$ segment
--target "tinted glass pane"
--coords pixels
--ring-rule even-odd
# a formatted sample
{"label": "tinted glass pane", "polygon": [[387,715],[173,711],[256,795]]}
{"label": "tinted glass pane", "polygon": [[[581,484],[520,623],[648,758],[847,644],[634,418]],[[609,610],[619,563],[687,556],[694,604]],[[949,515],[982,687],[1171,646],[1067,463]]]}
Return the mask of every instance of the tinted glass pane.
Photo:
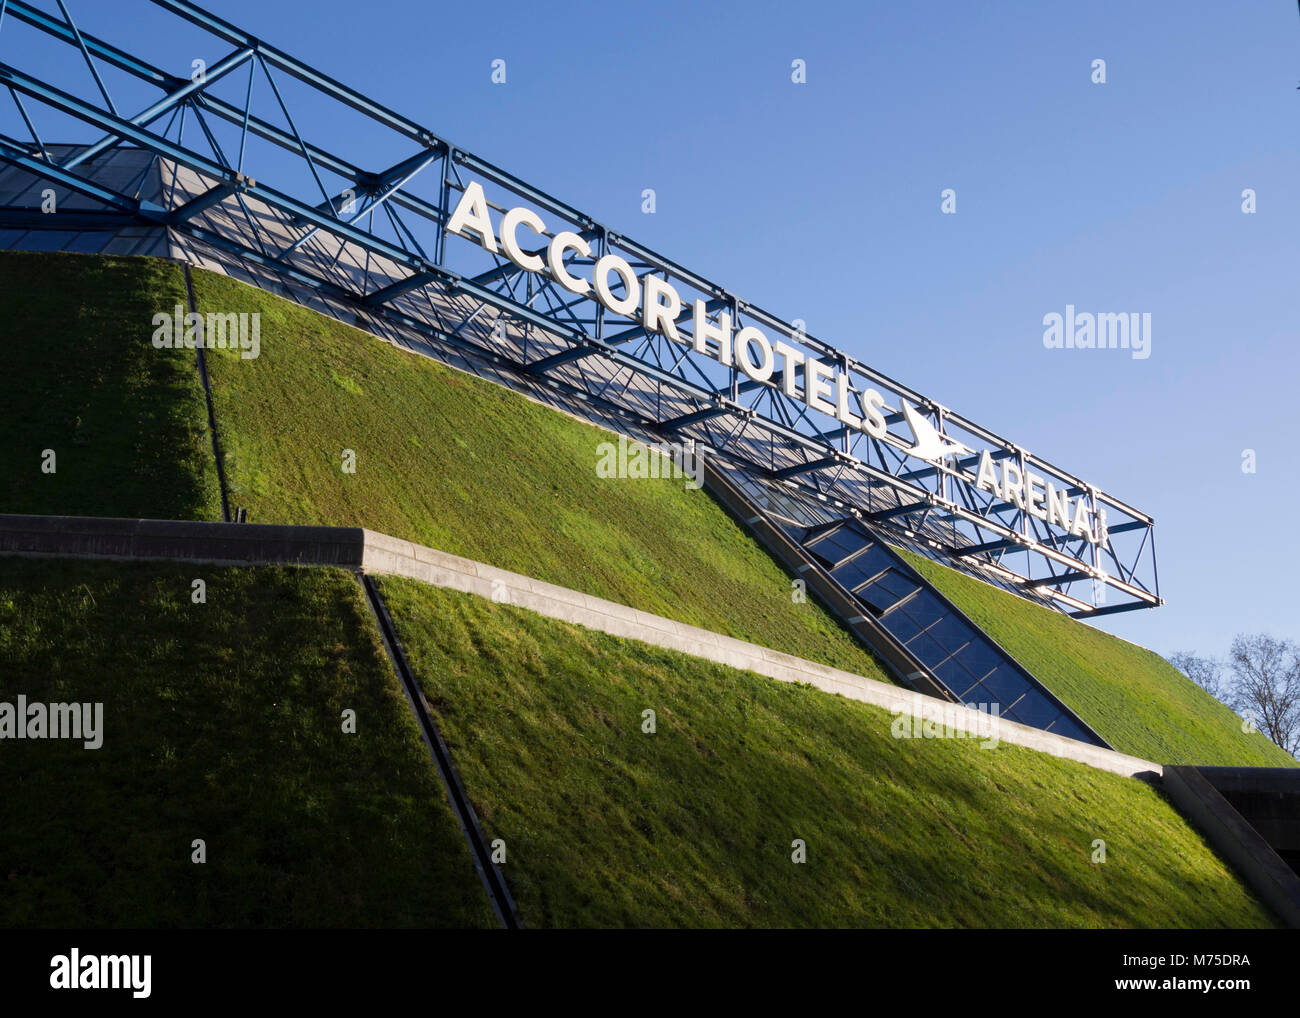
{"label": "tinted glass pane", "polygon": [[901,642],[905,643],[913,638],[920,632],[920,626],[903,612],[892,612],[881,621],[884,627]]}
{"label": "tinted glass pane", "polygon": [[931,638],[928,634],[922,633],[907,644],[909,650],[928,667],[932,668],[948,656],[948,651],[940,644]]}
{"label": "tinted glass pane", "polygon": [[863,538],[847,528],[840,528],[814,541],[809,548],[826,561],[833,564],[842,560],[863,546],[865,542]]}
{"label": "tinted glass pane", "polygon": [[26,237],[25,244],[26,248],[33,251],[60,251],[75,238],[75,233],[68,231],[42,231],[33,231]]}
{"label": "tinted glass pane", "polygon": [[1083,728],[1062,714],[1058,719],[1049,725],[1048,730],[1068,738],[1072,738],[1084,741],[1092,741],[1092,737],[1087,734]]}
{"label": "tinted glass pane", "polygon": [[[961,672],[953,672],[953,683],[964,684],[968,686],[972,683],[978,683],[980,676],[976,675],[962,663],[961,655],[955,654],[947,660],[949,660],[949,667],[958,668]],[[960,693],[963,691],[954,684],[953,689]],[[964,676],[966,677],[958,677],[958,675]]]}
{"label": "tinted glass pane", "polygon": [[858,592],[858,596],[868,605],[878,613],[883,613],[897,603],[897,597],[883,588],[879,583],[871,583]]}
{"label": "tinted glass pane", "polygon": [[958,692],[958,696],[964,705],[987,705],[991,703],[998,703],[997,698],[978,682],[970,685],[965,689]]}
{"label": "tinted glass pane", "polygon": [[892,560],[888,552],[875,543],[864,551],[861,555],[855,558],[854,562],[861,562],[864,569],[874,575],[881,572],[892,565]]}
{"label": "tinted glass pane", "polygon": [[934,667],[935,675],[964,702],[967,698],[964,694],[972,687],[976,685],[976,681],[970,673],[954,660],[950,658]]}
{"label": "tinted glass pane", "polygon": [[956,652],[974,639],[976,635],[972,629],[964,623],[951,616],[946,616],[934,625],[930,631],[933,636],[948,647],[950,652]]}
{"label": "tinted glass pane", "polygon": [[1060,715],[1060,709],[1035,690],[1030,690],[1020,701],[1015,704],[1015,712],[1025,723],[1035,727],[1044,728]]}
{"label": "tinted glass pane", "polygon": [[917,588],[917,584],[895,570],[890,569],[876,581],[882,588],[894,594],[896,599],[900,599],[910,594]]}
{"label": "tinted glass pane", "polygon": [[957,659],[977,677],[982,678],[1004,661],[1000,654],[981,639],[975,639],[957,653]]}
{"label": "tinted glass pane", "polygon": [[859,557],[855,557],[847,563],[831,571],[834,578],[843,586],[850,591],[854,591],[873,578],[879,570],[871,568],[869,563],[861,561]]}
{"label": "tinted glass pane", "polygon": [[983,683],[999,701],[1009,705],[1015,704],[1018,699],[1030,688],[1021,674],[1004,664],[982,679]]}
{"label": "tinted glass pane", "polygon": [[66,246],[64,250],[82,253],[97,253],[103,249],[113,237],[112,233],[105,231],[85,231],[80,233]]}
{"label": "tinted glass pane", "polygon": [[910,599],[900,610],[905,612],[911,617],[923,628],[927,628],[946,616],[946,612],[942,605],[928,592],[923,590],[916,596]]}

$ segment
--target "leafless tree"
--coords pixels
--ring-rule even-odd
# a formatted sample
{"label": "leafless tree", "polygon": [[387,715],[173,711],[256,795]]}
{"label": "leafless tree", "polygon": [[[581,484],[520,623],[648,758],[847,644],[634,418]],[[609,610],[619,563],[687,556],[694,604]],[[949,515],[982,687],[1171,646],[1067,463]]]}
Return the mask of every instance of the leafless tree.
{"label": "leafless tree", "polygon": [[1233,641],[1229,653],[1229,664],[1233,677],[1234,709],[1250,716],[1261,732],[1293,756],[1300,750],[1300,647],[1288,640],[1279,640],[1264,634],[1239,634]]}
{"label": "leafless tree", "polygon": [[1253,723],[1261,732],[1292,755],[1300,755],[1300,647],[1290,641],[1277,639],[1265,634],[1240,634],[1233,639],[1227,661],[1183,651],[1171,654],[1167,660],[1209,693]]}
{"label": "leafless tree", "polygon": [[1217,699],[1235,709],[1230,683],[1223,678],[1224,664],[1216,658],[1202,657],[1186,651],[1178,651],[1168,657],[1169,662]]}

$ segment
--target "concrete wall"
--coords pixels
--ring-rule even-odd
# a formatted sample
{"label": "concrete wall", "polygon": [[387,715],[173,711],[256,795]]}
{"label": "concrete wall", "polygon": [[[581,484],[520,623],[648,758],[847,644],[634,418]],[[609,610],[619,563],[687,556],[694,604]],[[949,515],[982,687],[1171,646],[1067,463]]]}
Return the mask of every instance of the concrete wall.
{"label": "concrete wall", "polygon": [[362,528],[238,524],[192,521],[141,520],[113,518],[36,516],[0,514],[0,554],[119,559],[157,559],[207,562],[223,564],[293,564],[360,568],[364,542]]}
{"label": "concrete wall", "polygon": [[1272,849],[1268,843],[1197,768],[1192,766],[1169,766],[1164,769],[1162,786],[1179,810],[1198,827],[1217,852],[1233,864],[1256,893],[1276,911],[1291,928],[1300,928],[1300,879]]}
{"label": "concrete wall", "polygon": [[1269,844],[1276,853],[1296,872],[1300,875],[1300,768],[1202,767],[1197,770]]}

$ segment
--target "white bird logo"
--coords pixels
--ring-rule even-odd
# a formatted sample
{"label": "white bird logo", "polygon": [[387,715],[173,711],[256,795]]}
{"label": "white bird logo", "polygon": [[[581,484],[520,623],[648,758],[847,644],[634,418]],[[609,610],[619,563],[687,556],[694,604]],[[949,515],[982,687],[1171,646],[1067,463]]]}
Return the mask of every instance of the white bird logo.
{"label": "white bird logo", "polygon": [[950,455],[973,452],[970,448],[960,443],[952,441],[941,435],[930,421],[919,413],[904,400],[900,400],[900,405],[907,423],[915,439],[915,446],[906,452],[910,455],[935,463]]}

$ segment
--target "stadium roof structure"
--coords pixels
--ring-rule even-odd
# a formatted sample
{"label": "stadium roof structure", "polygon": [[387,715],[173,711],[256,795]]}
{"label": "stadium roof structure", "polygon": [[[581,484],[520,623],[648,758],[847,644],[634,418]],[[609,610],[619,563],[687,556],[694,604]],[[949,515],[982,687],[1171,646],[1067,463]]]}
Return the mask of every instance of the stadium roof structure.
{"label": "stadium roof structure", "polygon": [[[149,0],[213,48],[181,75],[164,69],[136,51],[124,18],[121,46],[80,31],[65,1],[0,0],[0,82],[13,102],[0,121],[0,247],[157,254],[212,266],[357,324],[362,328],[643,440],[692,442],[775,516],[806,533],[852,518],[901,544],[1080,618],[1160,605],[1152,517],[682,266],[187,0]],[[299,124],[340,124],[359,116],[367,130],[301,131]],[[147,0],[121,0],[116,8],[145,7]],[[56,53],[41,64],[41,45]]]}

